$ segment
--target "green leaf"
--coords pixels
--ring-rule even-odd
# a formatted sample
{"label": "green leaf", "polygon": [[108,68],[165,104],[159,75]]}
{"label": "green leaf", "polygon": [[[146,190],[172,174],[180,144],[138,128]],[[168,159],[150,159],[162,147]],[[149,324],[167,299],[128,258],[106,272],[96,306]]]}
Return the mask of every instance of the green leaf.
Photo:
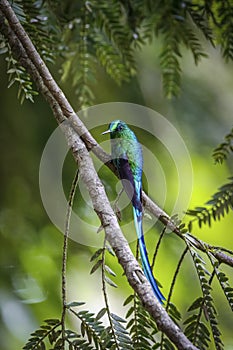
{"label": "green leaf", "polygon": [[106,276],[104,276],[104,279],[106,282],[107,283],[111,286],[115,288],[117,288],[117,286],[111,279]]}
{"label": "green leaf", "polygon": [[68,308],[77,307],[81,306],[85,304],[85,302],[79,302],[75,301],[70,303],[69,303],[65,306]]}
{"label": "green leaf", "polygon": [[188,309],[188,311],[192,311],[197,309],[200,308],[203,302],[203,298],[201,297],[199,297],[195,300],[194,301]]}
{"label": "green leaf", "polygon": [[58,319],[48,319],[44,320],[45,324],[46,322],[47,324],[52,326],[60,324],[60,320]]}
{"label": "green leaf", "polygon": [[105,314],[107,311],[107,310],[105,307],[101,309],[96,316],[96,320],[98,320],[102,318]]}
{"label": "green leaf", "polygon": [[134,295],[129,295],[129,297],[126,297],[128,298],[124,301],[123,306],[125,306],[129,304],[134,298]]}
{"label": "green leaf", "polygon": [[99,249],[94,253],[90,259],[91,262],[97,259],[103,252],[103,248]]}
{"label": "green leaf", "polygon": [[90,272],[90,274],[92,274],[101,266],[103,262],[101,258],[100,260],[98,260],[92,268]]}
{"label": "green leaf", "polygon": [[105,263],[104,267],[105,271],[111,275],[115,277],[116,275],[114,271],[107,265]]}
{"label": "green leaf", "polygon": [[113,313],[111,313],[111,317],[118,322],[122,323],[126,323],[126,321],[124,319]]}

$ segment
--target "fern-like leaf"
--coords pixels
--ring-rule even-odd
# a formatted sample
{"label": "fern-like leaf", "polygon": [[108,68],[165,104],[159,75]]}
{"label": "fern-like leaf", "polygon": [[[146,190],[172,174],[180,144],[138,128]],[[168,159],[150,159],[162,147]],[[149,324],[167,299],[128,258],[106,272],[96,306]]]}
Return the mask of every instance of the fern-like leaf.
{"label": "fern-like leaf", "polygon": [[186,10],[189,14],[193,22],[196,26],[203,34],[207,40],[208,41],[214,46],[214,37],[213,30],[211,27],[210,22],[210,18],[212,18],[212,12],[211,12],[209,7],[202,4],[198,2],[186,2]]}
{"label": "fern-like leaf", "polygon": [[203,309],[210,324],[213,338],[214,340],[215,346],[217,350],[223,350],[223,344],[221,338],[221,333],[218,327],[217,316],[216,318],[217,313],[214,305],[213,300],[211,293],[211,288],[210,284],[207,279],[207,274],[210,275],[204,266],[205,264],[204,260],[197,253],[187,240],[186,241],[186,242],[188,246],[198,275],[203,296]]}
{"label": "fern-like leaf", "polygon": [[94,100],[93,87],[93,83],[95,83],[96,67],[95,57],[93,56],[90,37],[91,35],[92,28],[90,24],[91,20],[89,11],[84,4],[80,11],[80,17],[73,19],[66,24],[63,33],[63,41],[65,44],[65,52],[64,50],[65,60],[62,66],[62,76],[61,78],[63,82],[69,81],[71,78],[71,83],[77,96],[77,103],[79,108],[85,108],[91,105]]}
{"label": "fern-like leaf", "polygon": [[217,15],[219,26],[219,39],[222,50],[223,57],[224,57],[226,61],[233,60],[233,5],[231,1],[218,1],[220,2],[216,2],[217,10]]}
{"label": "fern-like leaf", "polygon": [[204,322],[202,320],[203,311],[204,305],[204,301],[203,297],[200,297],[195,300],[194,301],[189,308],[187,311],[193,313],[184,321],[185,329],[185,333],[192,343],[197,346],[200,350],[204,350],[209,348],[210,338],[210,333]]}
{"label": "fern-like leaf", "polygon": [[213,256],[210,251],[209,253],[208,251],[208,255],[212,265],[213,266],[215,275],[216,275],[220,285],[228,302],[231,309],[233,312],[233,289],[229,284],[229,279],[224,272],[220,270],[219,263]]}
{"label": "fern-like leaf", "polygon": [[180,60],[181,56],[178,37],[177,37],[176,33],[173,32],[171,27],[171,31],[165,35],[164,40],[162,51],[160,55],[160,62],[162,70],[163,78],[163,85],[166,96],[170,98],[179,94],[181,81],[181,71]]}
{"label": "fern-like leaf", "polygon": [[182,32],[182,39],[186,47],[190,49],[192,53],[194,60],[195,64],[197,65],[200,61],[202,57],[208,57],[208,56],[204,51],[200,42],[200,41],[195,33],[193,28],[192,28],[187,24],[186,24],[183,29]]}
{"label": "fern-like leaf", "polygon": [[151,345],[155,345],[155,347],[158,343],[154,336],[158,331],[157,327],[154,320],[150,316],[145,310],[142,306],[136,295],[130,295],[124,302],[124,306],[129,305],[128,310],[126,314],[127,324],[127,328],[131,336],[133,345],[133,349],[143,349],[147,350],[151,349]]}
{"label": "fern-like leaf", "polygon": [[[35,45],[42,58],[47,62],[53,62],[59,50],[55,46],[55,42],[51,28],[48,23],[45,9],[40,2],[36,2],[31,0],[15,0],[11,5],[16,15],[30,37]],[[9,83],[8,87],[12,86],[14,83],[18,83],[18,98],[21,104],[23,103],[25,99],[33,101],[34,96],[38,94],[33,88],[30,75],[26,71],[12,55],[11,51],[1,36],[0,45],[0,53],[4,53],[7,54],[6,60],[8,64],[7,72],[9,75]]]}
{"label": "fern-like leaf", "polygon": [[34,331],[28,341],[23,348],[25,350],[35,350],[39,349],[41,350],[45,349],[45,343],[47,339],[51,345],[55,345],[60,338],[61,332],[61,324],[60,320],[56,319],[48,319],[44,321],[44,322],[38,330]]}
{"label": "fern-like leaf", "polygon": [[11,51],[8,47],[8,56],[6,59],[8,67],[7,72],[9,75],[9,81],[8,88],[12,86],[15,83],[19,84],[18,85],[18,94],[17,96],[20,101],[21,105],[23,103],[25,99],[27,99],[34,103],[34,96],[38,94],[33,88],[30,76],[26,71],[25,68],[20,65],[14,58],[11,53]]}
{"label": "fern-like leaf", "polygon": [[[76,311],[72,308],[74,307],[69,307],[70,312],[77,317],[77,318],[80,322],[80,325],[82,340],[87,341],[88,341],[89,346],[94,343],[96,349],[105,349],[111,342],[111,338],[109,332],[107,332],[101,321],[92,313],[86,310]],[[76,345],[77,341],[75,344]]]}
{"label": "fern-like leaf", "polygon": [[224,142],[223,142],[215,148],[212,155],[215,161],[215,163],[223,163],[223,162],[229,155],[229,154],[233,152],[233,128],[225,137],[225,138]]}
{"label": "fern-like leaf", "polygon": [[197,221],[200,228],[204,224],[211,226],[212,221],[220,220],[223,217],[233,208],[233,177],[229,177],[230,182],[220,187],[217,193],[214,194],[210,200],[206,203],[208,207],[197,207],[191,210],[191,209],[187,211],[187,215],[194,217],[194,219],[189,222],[189,229],[190,229],[193,221]]}
{"label": "fern-like leaf", "polygon": [[[97,27],[102,34],[107,40],[103,41],[108,42],[108,46],[110,51],[116,51],[118,54],[118,61],[120,58],[121,64],[118,68],[122,73],[122,80],[128,80],[128,78],[135,74],[136,71],[134,54],[131,45],[133,33],[132,32],[124,19],[124,15],[122,9],[121,3],[116,0],[111,0],[107,2],[104,0],[97,1],[92,1],[92,12],[93,18]],[[108,61],[108,67],[110,64]],[[119,76],[117,79],[119,80]]]}

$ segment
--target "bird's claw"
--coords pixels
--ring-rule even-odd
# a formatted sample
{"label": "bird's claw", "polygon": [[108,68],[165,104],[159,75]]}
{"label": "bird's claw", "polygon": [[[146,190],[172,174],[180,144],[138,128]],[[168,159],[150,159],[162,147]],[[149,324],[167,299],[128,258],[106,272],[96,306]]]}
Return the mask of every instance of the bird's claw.
{"label": "bird's claw", "polygon": [[141,269],[137,269],[133,271],[133,274],[135,279],[135,281],[136,279],[139,284],[143,283],[143,279],[142,276],[143,278],[143,273]]}

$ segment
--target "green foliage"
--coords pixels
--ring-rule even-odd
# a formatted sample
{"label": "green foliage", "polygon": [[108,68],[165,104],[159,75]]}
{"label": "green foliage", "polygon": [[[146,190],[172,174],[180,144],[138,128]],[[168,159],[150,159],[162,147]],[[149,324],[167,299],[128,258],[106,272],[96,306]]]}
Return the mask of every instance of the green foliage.
{"label": "green foliage", "polygon": [[109,276],[115,277],[116,275],[114,271],[105,263],[105,257],[106,251],[110,254],[115,256],[111,248],[106,246],[105,247],[97,250],[93,255],[90,260],[92,262],[94,262],[94,264],[91,270],[91,274],[95,272],[101,267],[103,283],[104,283],[104,281],[109,285],[113,287],[117,288],[117,286]]}
{"label": "green foliage", "polygon": [[192,1],[194,2],[186,2],[186,5],[187,11],[191,18],[193,22],[196,26],[202,33],[207,40],[208,41],[214,46],[214,35],[209,18],[213,18],[211,9],[209,5],[211,4],[209,2],[209,4],[202,2],[198,1],[200,2]]}
{"label": "green foliage", "polygon": [[212,255],[211,252],[208,252],[208,255],[214,270],[213,271],[213,272],[216,276],[221,287],[227,300],[232,311],[233,311],[233,289],[229,284],[229,279],[224,272],[220,270],[219,263]]}
{"label": "green foliage", "polygon": [[54,348],[58,349],[58,344],[60,340],[61,330],[61,324],[60,320],[56,319],[48,319],[44,321],[44,323],[39,329],[32,333],[27,343],[23,348],[25,350],[42,350],[46,349],[46,341],[48,341]]}
{"label": "green foliage", "polygon": [[182,46],[184,45],[191,51],[196,65],[200,61],[201,57],[206,57],[202,47],[200,41],[195,33],[194,25],[192,24],[188,15],[185,3],[180,3],[166,2],[163,7],[162,4],[159,0],[154,7],[153,12],[155,15],[153,20],[150,19],[150,24],[158,36],[162,35],[162,49],[160,55],[160,60],[163,76],[163,84],[165,93],[167,97],[170,97],[179,95],[181,83],[181,77],[182,67],[181,69]]}
{"label": "green foliage", "polygon": [[187,211],[187,215],[191,216],[195,218],[189,222],[189,230],[191,231],[193,221],[198,221],[199,228],[204,224],[211,226],[212,221],[220,220],[223,217],[233,208],[233,177],[229,178],[230,182],[220,187],[217,193],[214,194],[210,200],[206,203],[209,207],[197,207],[191,210],[191,209]]}
{"label": "green foliage", "polygon": [[55,60],[59,51],[56,45],[57,35],[60,33],[52,13],[50,12],[46,2],[40,0],[36,1],[32,0],[18,0],[13,2],[12,7],[21,23],[44,61],[47,63],[54,63]]}
{"label": "green foliage", "polygon": [[192,314],[184,321],[185,329],[185,333],[186,335],[194,345],[196,345],[199,349],[204,350],[209,348],[210,338],[210,333],[206,325],[206,322],[203,322],[202,318],[204,313],[203,310],[204,310],[204,306],[203,297],[198,297],[198,298],[194,300],[194,301],[188,309],[188,312]]}
{"label": "green foliage", "polygon": [[151,346],[158,344],[154,336],[158,331],[155,322],[145,310],[141,304],[140,299],[139,301],[135,294],[130,296],[124,301],[124,306],[129,305],[128,310],[126,314],[126,319],[128,320],[127,325],[127,329],[129,329],[129,332],[132,339],[133,349],[151,349]]}
{"label": "green foliage", "polygon": [[8,52],[8,48],[7,43],[3,35],[1,33],[0,35],[0,54],[4,54]]}
{"label": "green foliage", "polygon": [[[176,2],[168,0],[164,1],[128,1],[112,0],[107,2],[103,0],[99,1],[94,0],[64,3],[48,0],[43,1],[25,0],[15,0],[12,6],[18,17],[44,60],[48,62],[57,61],[62,70],[62,81],[70,81],[77,96],[78,108],[84,108],[94,103],[94,92],[101,66],[118,85],[129,80],[136,72],[137,67],[135,60],[136,54],[147,42],[151,42],[155,35],[161,42],[161,48],[158,52],[162,71],[164,91],[166,96],[170,97],[179,95],[181,84],[183,47],[186,47],[192,54],[196,65],[202,58],[207,56],[203,48],[199,32],[203,33],[205,39],[213,45],[218,43],[221,47],[223,57],[228,61],[233,59],[233,6],[230,1],[190,1]],[[0,51],[6,53],[4,48]]]}
{"label": "green foliage", "polygon": [[225,136],[225,140],[219,146],[215,148],[212,155],[215,161],[215,163],[223,163],[223,162],[229,155],[229,154],[233,152],[233,129]]}
{"label": "green foliage", "polygon": [[[130,349],[155,349],[174,350],[174,346],[165,334],[161,333],[161,341],[158,340],[159,331],[155,322],[144,308],[136,294],[131,295],[125,300],[124,304],[127,308],[125,319],[111,311],[108,299],[107,285],[113,287],[117,286],[110,277],[116,277],[115,273],[106,261],[106,255],[116,256],[104,239],[103,248],[96,250],[90,259],[93,264],[91,274],[101,270],[102,289],[105,305],[96,315],[88,310],[79,310],[85,303],[77,301],[64,305],[61,320],[46,320],[44,324],[32,334],[24,348],[26,350],[42,350],[51,348],[59,350],[64,348],[77,349],[101,350],[102,349],[116,350]],[[177,264],[171,284],[166,307],[166,311],[179,328],[182,316],[177,307],[171,300],[177,278],[186,255],[188,251],[192,257],[196,271],[198,275],[203,296],[194,301],[187,311],[192,314],[184,321],[185,333],[192,343],[202,350],[208,349],[211,343],[210,330],[217,350],[223,350],[223,345],[217,319],[217,314],[212,294],[211,281],[216,277],[231,308],[233,308],[233,288],[230,287],[228,278],[224,272],[220,270],[216,259],[212,256],[211,249],[206,249],[206,253],[211,262],[213,269],[211,277],[205,266],[205,262],[193,246],[192,237],[188,234],[185,226],[176,215],[171,218],[182,232],[186,246]],[[75,318],[79,331],[69,329],[66,325],[63,312],[72,314]],[[155,259],[165,231],[164,227],[155,248],[154,259]],[[68,210],[72,207],[72,200],[75,190],[75,180],[72,185]],[[107,315],[108,324],[100,319]],[[77,173],[74,179],[78,180]],[[67,228],[69,231],[69,225],[67,221]]]}
{"label": "green foliage", "polygon": [[[48,63],[54,63],[58,50],[55,45],[55,28],[52,23],[48,23],[47,11],[42,1],[26,0],[27,1],[17,0],[12,3],[12,7],[21,23],[37,49],[42,58]],[[7,71],[9,75],[9,83],[8,87],[12,86],[14,83],[18,83],[18,98],[22,104],[25,98],[33,102],[33,97],[38,94],[33,88],[30,76],[17,60],[12,55],[11,51],[3,37],[1,35],[0,42],[0,54],[7,54],[6,60],[8,64]]]}
{"label": "green foliage", "polygon": [[11,53],[10,49],[8,49],[8,57],[6,58],[8,67],[7,72],[9,76],[9,81],[8,88],[14,84],[16,81],[18,84],[18,94],[17,96],[21,103],[22,104],[25,98],[33,102],[33,96],[37,95],[38,93],[37,92],[33,90],[32,83],[30,77],[30,76],[26,71],[24,67],[20,66],[18,62],[14,59]]}
{"label": "green foliage", "polygon": [[81,2],[80,7],[79,16],[71,19],[65,26],[64,34],[63,38],[66,49],[62,80],[65,81],[72,76],[72,84],[77,94],[79,107],[84,108],[92,104],[94,100],[93,86],[96,81],[96,76],[99,69],[99,64],[106,70],[107,74],[119,84],[128,80],[135,72],[135,65],[133,52],[130,43],[130,33],[122,19],[122,9],[119,2],[113,0],[109,2],[103,1],[97,1]]}
{"label": "green foliage", "polygon": [[[81,337],[78,334],[78,338],[82,338],[82,339],[77,340],[73,343],[74,347],[79,345],[83,342],[82,346],[87,346],[91,349],[104,349],[108,347],[111,342],[110,333],[109,335],[108,329],[103,326],[101,321],[96,317],[94,317],[94,314],[86,310],[82,310],[77,312],[71,307],[70,310],[76,317],[80,322]],[[93,344],[94,348],[90,345]]]}
{"label": "green foliage", "polygon": [[132,343],[127,330],[124,325],[126,322],[124,319],[115,314],[111,312],[108,300],[107,292],[106,288],[106,284],[116,288],[118,286],[108,277],[111,276],[115,277],[116,275],[112,269],[105,263],[106,255],[105,257],[106,252],[114,256],[115,256],[111,248],[106,245],[106,241],[104,239],[104,246],[102,249],[98,249],[92,256],[90,260],[95,262],[91,272],[92,273],[96,272],[101,266],[102,280],[102,287],[105,304],[105,308],[101,309],[96,318],[99,319],[106,313],[107,313],[109,324],[108,332],[113,340],[111,347],[111,349],[132,349]]}
{"label": "green foliage", "polygon": [[[211,293],[212,289],[210,283],[207,278],[210,274],[205,266],[205,262],[202,258],[188,242],[188,246],[198,275],[203,296],[201,308],[202,308],[206,315],[206,317],[210,324],[213,337],[216,349],[221,350],[223,349],[223,345],[222,341],[220,337],[221,333],[218,327],[217,314],[216,310]],[[208,333],[205,327],[200,324],[200,318],[196,314],[191,321],[185,321],[189,324],[186,329],[186,332],[190,332],[191,338],[196,337],[196,342],[200,345],[202,341],[205,346],[207,346],[208,337]],[[195,334],[191,331],[194,326],[195,329]],[[203,341],[203,337],[205,341]]]}
{"label": "green foliage", "polygon": [[216,14],[217,20],[219,27],[219,43],[220,41],[223,57],[227,60],[225,61],[233,60],[233,5],[231,1],[218,1],[216,4]]}
{"label": "green foliage", "polygon": [[[160,56],[162,66],[165,92],[170,96],[178,94],[180,86],[182,64],[181,60],[183,45],[190,49],[196,64],[205,55],[196,29],[199,28],[210,43],[221,42],[222,30],[229,31],[229,17],[218,9],[225,4],[215,8],[210,2],[197,3],[185,2],[181,5],[177,2],[156,2],[138,0],[133,2],[125,2],[111,1],[109,6],[106,2],[79,2],[75,9],[58,13],[58,7],[63,6],[60,1],[15,1],[14,7],[18,17],[33,39],[46,61],[55,60],[59,53],[62,64],[64,80],[72,79],[72,83],[77,93],[80,106],[85,106],[94,101],[93,88],[101,65],[112,78],[119,84],[129,79],[135,72],[135,51],[154,36],[154,32],[162,41],[162,52]],[[80,331],[74,331],[65,326],[65,334],[62,333],[62,322],[58,320],[48,320],[33,334],[24,348],[28,349],[61,348],[64,344],[71,349],[145,349],[149,348],[174,349],[173,345],[165,335],[161,335],[161,343],[158,339],[159,333],[156,325],[135,295],[131,295],[124,304],[128,307],[126,314],[127,322],[121,317],[111,312],[107,296],[107,286],[116,287],[114,279],[115,273],[110,265],[105,260],[108,253],[112,254],[111,249],[105,245],[92,256],[93,266],[90,273],[100,272],[105,302],[105,306],[96,315],[88,310],[76,311],[84,303],[74,302],[67,305],[66,310],[74,316]],[[217,322],[217,317],[211,287],[211,279],[216,277],[231,309],[233,304],[233,290],[229,283],[229,278],[222,270],[211,255],[211,250],[206,252],[212,263],[213,273],[209,280],[203,260],[191,246],[190,250],[199,279],[203,295],[193,302],[188,311],[191,314],[184,323],[186,333],[192,342],[202,349],[209,348],[211,340],[210,330],[213,334],[217,350],[221,349],[222,345]],[[230,183],[221,187],[219,191],[208,203],[208,208],[198,208],[193,215],[200,225],[211,222],[224,216],[232,207],[232,177]],[[0,52],[8,55],[10,81],[16,80],[21,86],[20,99],[23,95],[30,100],[33,95],[30,80],[25,71],[12,57],[5,39],[0,37]],[[173,320],[181,327],[183,316],[171,300],[177,276],[183,263],[185,251],[178,263],[170,289],[166,309]],[[218,150],[217,159],[224,159],[232,150],[232,131]],[[40,25],[48,33],[54,33],[55,43],[51,42],[51,50],[47,50],[47,44],[43,47],[48,37],[40,32]],[[225,58],[231,59],[231,39],[222,43]],[[153,264],[165,232],[165,228],[162,232],[154,254]],[[174,219],[182,234],[188,232],[184,225]],[[48,20],[40,21],[35,12],[40,15],[48,13]],[[223,28],[218,25],[220,18],[224,19]],[[104,315],[109,325],[101,321]],[[61,37],[55,33],[61,33]]]}

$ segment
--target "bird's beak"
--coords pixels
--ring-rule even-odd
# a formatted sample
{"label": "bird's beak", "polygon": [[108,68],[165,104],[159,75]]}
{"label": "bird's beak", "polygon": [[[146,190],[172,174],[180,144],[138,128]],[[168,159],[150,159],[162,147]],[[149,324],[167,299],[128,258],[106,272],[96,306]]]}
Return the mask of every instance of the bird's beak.
{"label": "bird's beak", "polygon": [[110,130],[106,130],[106,131],[102,133],[102,135],[112,132]]}

